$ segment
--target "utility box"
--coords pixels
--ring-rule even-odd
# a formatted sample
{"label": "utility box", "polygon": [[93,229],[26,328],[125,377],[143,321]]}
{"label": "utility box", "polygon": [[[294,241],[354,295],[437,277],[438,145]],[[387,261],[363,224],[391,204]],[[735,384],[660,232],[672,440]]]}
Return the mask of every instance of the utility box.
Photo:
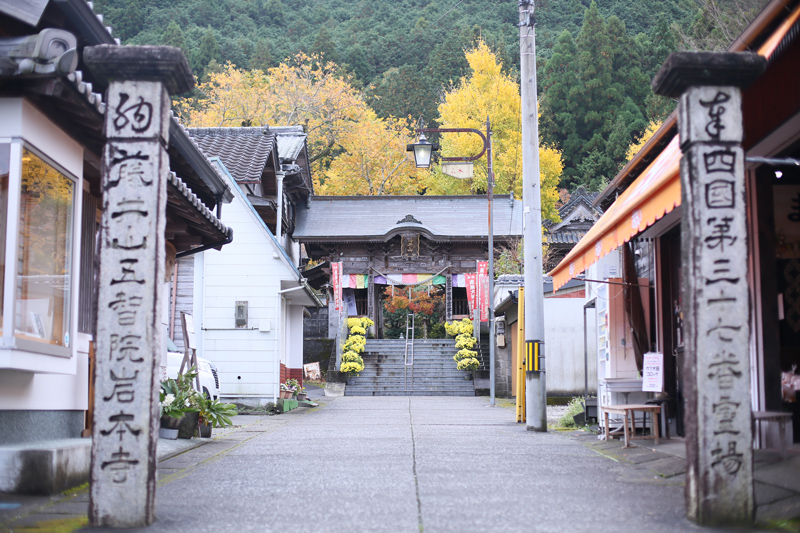
{"label": "utility box", "polygon": [[506,322],[504,317],[499,317],[495,319],[496,345],[496,346],[503,349],[506,345]]}
{"label": "utility box", "polygon": [[248,301],[237,301],[235,307],[235,328],[246,328],[248,321]]}

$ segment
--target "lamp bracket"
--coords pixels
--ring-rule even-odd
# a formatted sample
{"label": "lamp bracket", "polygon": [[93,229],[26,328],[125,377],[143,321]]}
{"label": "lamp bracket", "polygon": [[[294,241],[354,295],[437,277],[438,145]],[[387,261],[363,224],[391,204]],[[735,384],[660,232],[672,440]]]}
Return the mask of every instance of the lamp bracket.
{"label": "lamp bracket", "polygon": [[424,128],[420,129],[416,129],[417,133],[473,133],[479,135],[483,142],[483,147],[480,153],[474,156],[454,157],[447,157],[441,156],[440,160],[445,162],[452,161],[474,161],[480,159],[486,152],[488,145],[487,137],[482,131],[470,128]]}

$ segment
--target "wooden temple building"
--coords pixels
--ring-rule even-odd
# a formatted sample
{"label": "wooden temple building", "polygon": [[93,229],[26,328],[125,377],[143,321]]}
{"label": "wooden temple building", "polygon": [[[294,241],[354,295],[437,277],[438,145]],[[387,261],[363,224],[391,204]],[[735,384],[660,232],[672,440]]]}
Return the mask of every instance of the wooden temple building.
{"label": "wooden temple building", "polygon": [[554,268],[583,237],[587,232],[602,215],[602,210],[592,204],[599,194],[598,192],[589,192],[581,185],[570,195],[569,200],[562,205],[559,209],[560,222],[554,222],[547,220],[543,220],[544,236],[547,247],[547,251],[544,258],[544,269],[546,273]]}
{"label": "wooden temple building", "polygon": [[[445,293],[446,320],[468,315],[467,296],[464,274],[476,272],[477,262],[488,260],[488,204],[486,196],[311,196],[308,203],[298,208],[296,225],[292,237],[303,245],[309,260],[322,263],[317,268],[320,274],[330,275],[329,262],[341,262],[343,294],[349,316],[367,316],[375,322],[375,336],[383,337],[382,315],[379,311],[383,290],[388,286],[402,287],[425,285]],[[508,195],[493,197],[493,223],[495,259],[504,246],[516,244],[522,235],[522,202]]]}

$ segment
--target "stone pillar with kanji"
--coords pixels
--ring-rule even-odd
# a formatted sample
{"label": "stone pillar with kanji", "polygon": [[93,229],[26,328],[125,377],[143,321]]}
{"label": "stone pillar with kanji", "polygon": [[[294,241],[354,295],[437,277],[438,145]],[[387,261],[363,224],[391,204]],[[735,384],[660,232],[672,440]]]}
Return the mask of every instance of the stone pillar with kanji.
{"label": "stone pillar with kanji", "polygon": [[84,60],[95,76],[108,81],[104,130],[106,140],[102,160],[102,219],[101,223],[96,366],[89,519],[93,526],[138,527],[150,525],[155,518],[156,452],[159,424],[158,396],[159,380],[158,370],[164,333],[160,315],[165,263],[165,232],[167,193],[170,93],[182,93],[191,89],[194,83],[186,60],[180,49],[169,47],[128,47],[103,45],[84,49]]}
{"label": "stone pillar with kanji", "polygon": [[751,322],[748,282],[748,242],[741,100],[742,91],[764,70],[764,60],[753,53],[672,53],[653,81],[653,90],[659,94],[679,98],[678,125],[682,157],[680,170],[682,206],[681,231],[682,302],[686,327],[684,358],[684,382],[687,459],[686,492],[687,512],[690,518],[703,525],[730,525],[751,523],[754,517],[750,363]]}

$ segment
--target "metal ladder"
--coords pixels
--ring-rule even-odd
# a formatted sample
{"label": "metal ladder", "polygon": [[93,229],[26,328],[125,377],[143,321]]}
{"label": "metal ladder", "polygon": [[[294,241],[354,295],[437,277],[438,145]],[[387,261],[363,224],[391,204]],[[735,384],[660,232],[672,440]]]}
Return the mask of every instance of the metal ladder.
{"label": "metal ladder", "polygon": [[[414,360],[414,340],[415,318],[415,314],[409,313],[406,318],[405,349],[405,391],[407,392],[413,390],[414,374],[413,368]],[[411,369],[411,389],[409,389],[409,366]]]}

